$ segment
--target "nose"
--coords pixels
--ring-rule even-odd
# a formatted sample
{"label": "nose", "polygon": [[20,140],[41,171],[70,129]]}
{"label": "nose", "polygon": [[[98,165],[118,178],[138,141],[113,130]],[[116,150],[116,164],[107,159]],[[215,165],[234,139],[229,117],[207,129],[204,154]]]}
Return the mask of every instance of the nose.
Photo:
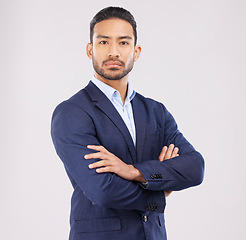
{"label": "nose", "polygon": [[119,51],[117,47],[117,44],[112,43],[111,45],[110,43],[110,46],[108,56],[111,58],[115,57],[118,58],[120,57],[120,55]]}

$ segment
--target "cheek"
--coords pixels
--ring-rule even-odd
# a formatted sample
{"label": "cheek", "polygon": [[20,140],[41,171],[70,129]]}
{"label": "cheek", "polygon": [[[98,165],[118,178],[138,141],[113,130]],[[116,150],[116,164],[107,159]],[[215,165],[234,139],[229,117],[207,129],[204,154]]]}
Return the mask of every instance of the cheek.
{"label": "cheek", "polygon": [[93,59],[92,59],[95,65],[96,63],[97,66],[101,66],[104,59],[100,57],[101,56],[96,53],[93,53]]}
{"label": "cheek", "polygon": [[131,65],[132,63],[133,61],[134,63],[134,52],[132,55],[132,53],[128,55],[128,57],[125,62],[126,65]]}
{"label": "cheek", "polygon": [[94,48],[92,53],[93,53],[94,58],[98,59],[96,60],[104,59],[105,57],[105,51],[104,51],[101,49]]}

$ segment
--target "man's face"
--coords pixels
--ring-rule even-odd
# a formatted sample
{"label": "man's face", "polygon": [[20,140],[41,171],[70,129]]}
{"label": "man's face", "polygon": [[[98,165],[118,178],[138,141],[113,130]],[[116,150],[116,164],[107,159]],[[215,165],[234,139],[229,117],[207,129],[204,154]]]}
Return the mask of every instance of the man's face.
{"label": "man's face", "polygon": [[141,50],[140,46],[134,46],[134,38],[133,29],[130,23],[126,21],[119,19],[107,19],[109,20],[104,20],[96,24],[94,28],[93,43],[87,45],[87,53],[90,59],[92,59],[94,69],[96,73],[97,77],[102,78],[106,80],[118,80],[124,78],[132,70],[134,63],[138,58]]}

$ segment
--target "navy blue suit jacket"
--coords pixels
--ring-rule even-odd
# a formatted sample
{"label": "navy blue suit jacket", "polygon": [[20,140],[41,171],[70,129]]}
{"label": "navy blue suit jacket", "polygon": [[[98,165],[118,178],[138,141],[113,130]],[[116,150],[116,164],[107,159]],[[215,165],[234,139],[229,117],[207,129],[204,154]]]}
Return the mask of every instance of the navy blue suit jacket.
{"label": "navy blue suit jacket", "polygon": [[[67,173],[74,188],[74,192],[71,201],[71,213],[70,221],[71,227],[70,240],[137,240],[162,240],[166,239],[164,216],[165,201],[164,190],[179,190],[200,184],[203,178],[204,161],[202,157],[184,137],[177,128],[177,124],[172,116],[162,104],[144,97],[137,93],[132,102],[133,111],[136,128],[136,148],[126,126],[117,111],[109,100],[91,81],[87,86],[69,99],[59,104],[53,113],[51,131],[52,137],[57,153],[64,164]],[[148,186],[146,187],[137,182],[125,180],[113,173],[98,174],[94,169],[89,169],[87,165],[99,159],[85,160],[83,156],[94,151],[85,146],[90,145],[101,145],[126,163],[133,165],[141,171],[148,182]],[[163,146],[167,146],[172,143],[178,147],[180,156],[161,162],[157,160]]]}

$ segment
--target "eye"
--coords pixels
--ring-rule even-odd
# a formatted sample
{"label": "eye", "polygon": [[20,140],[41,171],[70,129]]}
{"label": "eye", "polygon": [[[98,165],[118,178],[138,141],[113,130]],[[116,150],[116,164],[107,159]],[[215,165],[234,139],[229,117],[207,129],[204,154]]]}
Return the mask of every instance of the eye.
{"label": "eye", "polygon": [[120,42],[120,44],[124,46],[130,44],[128,42],[124,41]]}
{"label": "eye", "polygon": [[104,45],[108,44],[108,42],[104,40],[99,42],[100,45]]}

